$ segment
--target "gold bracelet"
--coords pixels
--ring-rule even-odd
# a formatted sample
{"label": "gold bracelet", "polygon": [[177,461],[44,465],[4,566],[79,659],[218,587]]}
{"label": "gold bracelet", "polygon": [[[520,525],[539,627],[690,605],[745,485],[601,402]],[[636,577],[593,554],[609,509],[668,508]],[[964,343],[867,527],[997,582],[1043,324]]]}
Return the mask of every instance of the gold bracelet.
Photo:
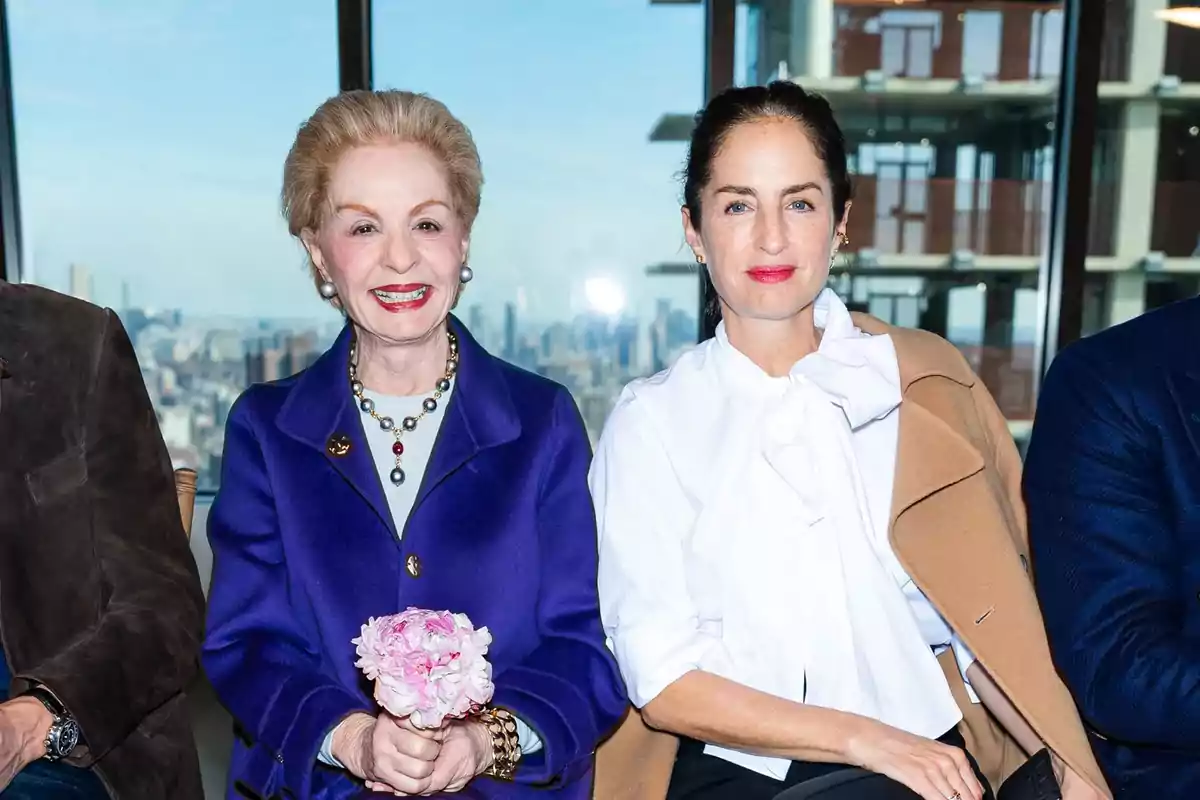
{"label": "gold bracelet", "polygon": [[483,774],[500,780],[513,781],[517,765],[521,757],[521,752],[515,718],[507,709],[487,706],[479,714],[479,719],[485,726],[489,734],[493,750],[493,759],[491,764]]}

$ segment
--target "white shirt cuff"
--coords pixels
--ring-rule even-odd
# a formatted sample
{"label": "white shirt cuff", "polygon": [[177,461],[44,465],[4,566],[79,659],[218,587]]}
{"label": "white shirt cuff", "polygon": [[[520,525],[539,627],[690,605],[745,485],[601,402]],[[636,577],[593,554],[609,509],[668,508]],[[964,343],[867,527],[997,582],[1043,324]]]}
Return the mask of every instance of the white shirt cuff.
{"label": "white shirt cuff", "polygon": [[332,755],[332,744],[334,729],[331,729],[326,735],[321,745],[318,755],[318,761],[327,765],[344,770],[344,765]]}
{"label": "white shirt cuff", "polygon": [[[543,744],[537,733],[519,717],[514,716],[518,734],[518,740],[522,753],[527,755],[542,749]],[[333,728],[325,736],[318,753],[318,762],[343,770],[344,766],[332,753]]]}
{"label": "white shirt cuff", "polygon": [[514,714],[514,719],[518,734],[518,741],[522,754],[527,755],[539,751],[543,746],[541,739],[535,731],[519,717]]}
{"label": "white shirt cuff", "polygon": [[976,660],[974,655],[957,634],[952,634],[951,645],[967,694],[972,703],[979,704],[980,700],[973,689],[967,676],[967,670]]}
{"label": "white shirt cuff", "polygon": [[[642,709],[669,686],[689,672],[706,668],[706,655],[711,651],[713,643],[709,637],[685,624],[652,624],[628,625],[611,632],[609,641],[625,681],[630,700],[635,707]],[[708,668],[720,675],[721,670]]]}

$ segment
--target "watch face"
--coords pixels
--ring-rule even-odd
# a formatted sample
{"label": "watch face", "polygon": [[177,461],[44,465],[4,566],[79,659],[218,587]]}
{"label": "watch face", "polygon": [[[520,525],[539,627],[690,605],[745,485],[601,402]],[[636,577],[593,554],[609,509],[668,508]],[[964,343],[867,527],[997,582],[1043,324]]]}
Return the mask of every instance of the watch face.
{"label": "watch face", "polygon": [[57,734],[54,738],[53,747],[56,757],[64,757],[70,754],[78,744],[80,733],[78,725],[74,720],[69,718],[60,721]]}

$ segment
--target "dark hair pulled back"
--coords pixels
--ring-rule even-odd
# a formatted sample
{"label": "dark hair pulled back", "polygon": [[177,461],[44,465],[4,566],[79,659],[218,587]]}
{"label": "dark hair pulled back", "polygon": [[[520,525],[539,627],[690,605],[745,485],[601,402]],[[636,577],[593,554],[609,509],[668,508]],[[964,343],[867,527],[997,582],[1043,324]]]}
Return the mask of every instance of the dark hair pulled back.
{"label": "dark hair pulled back", "polygon": [[[767,85],[732,88],[719,93],[695,117],[684,174],[684,202],[689,211],[693,227],[699,232],[701,225],[701,192],[711,178],[713,162],[732,130],[741,124],[771,118],[792,119],[804,128],[817,155],[824,164],[831,188],[833,217],[836,224],[843,216],[852,194],[844,136],[826,99],[791,82],[775,81]],[[701,278],[704,283],[703,335],[710,337],[720,319],[720,303],[707,271],[703,269]]]}

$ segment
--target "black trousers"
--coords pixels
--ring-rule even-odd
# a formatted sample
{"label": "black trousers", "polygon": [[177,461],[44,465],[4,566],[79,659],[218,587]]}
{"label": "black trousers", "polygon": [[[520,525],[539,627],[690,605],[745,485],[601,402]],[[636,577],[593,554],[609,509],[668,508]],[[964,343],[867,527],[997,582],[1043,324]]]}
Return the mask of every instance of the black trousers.
{"label": "black trousers", "polygon": [[[780,781],[704,753],[704,743],[689,739],[682,739],[668,790],[667,800],[769,800],[794,787],[796,796],[825,800],[919,800],[919,796],[901,784],[884,776],[859,770],[847,765],[793,761],[784,780]],[[965,749],[965,742],[955,728],[939,739],[942,743]],[[967,753],[978,779],[985,790],[985,800],[992,800],[993,796],[974,759]]]}

